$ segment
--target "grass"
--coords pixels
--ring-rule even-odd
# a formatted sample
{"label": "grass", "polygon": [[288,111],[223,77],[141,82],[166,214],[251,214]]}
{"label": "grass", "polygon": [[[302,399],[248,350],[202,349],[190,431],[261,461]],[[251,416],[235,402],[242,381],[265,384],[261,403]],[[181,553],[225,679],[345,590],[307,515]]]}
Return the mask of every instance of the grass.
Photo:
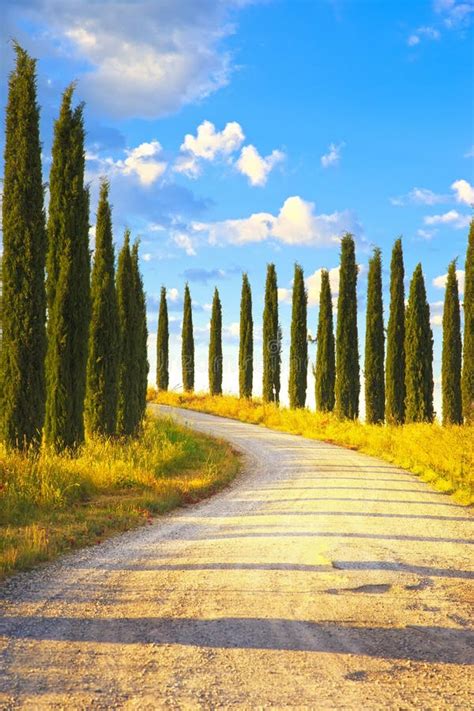
{"label": "grass", "polygon": [[210,495],[230,482],[238,470],[238,457],[226,443],[190,431],[168,418],[150,418],[146,420],[143,433],[137,440],[89,440],[75,457],[44,452],[36,456],[8,452],[0,446],[0,578],[14,571],[28,568],[37,563],[82,546],[99,543],[114,533],[151,522],[154,514],[164,513],[178,506],[195,502]]}
{"label": "grass", "polygon": [[307,409],[295,410],[263,403],[259,400],[242,400],[233,396],[212,397],[201,393],[150,392],[149,397],[158,403],[197,410],[264,426],[269,428],[341,445],[383,459],[415,474],[438,490],[453,495],[458,503],[468,505],[474,502],[474,426],[458,426],[442,427],[438,424],[410,424],[398,427],[392,426],[369,425],[359,422],[337,420],[333,415],[314,412]]}

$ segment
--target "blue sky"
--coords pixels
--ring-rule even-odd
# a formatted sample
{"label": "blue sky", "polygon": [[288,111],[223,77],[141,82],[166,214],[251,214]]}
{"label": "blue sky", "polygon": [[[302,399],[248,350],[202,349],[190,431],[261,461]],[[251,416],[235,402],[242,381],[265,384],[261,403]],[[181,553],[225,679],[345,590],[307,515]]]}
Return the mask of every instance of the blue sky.
{"label": "blue sky", "polygon": [[[253,289],[256,335],[255,392],[261,390],[260,331],[266,263],[277,263],[284,342],[288,343],[292,271],[296,260],[304,267],[309,296],[309,329],[315,333],[320,268],[331,268],[333,291],[337,294],[338,237],[347,229],[355,234],[361,269],[359,283],[359,339],[363,353],[366,267],[373,245],[383,248],[386,310],[390,250],[396,236],[403,235],[408,280],[417,262],[422,261],[430,300],[435,341],[435,376],[439,381],[442,285],[448,262],[458,256],[463,270],[468,225],[474,200],[473,177],[473,36],[474,4],[472,0],[394,1],[382,0],[125,0],[96,3],[91,0],[5,0],[0,55],[2,70],[0,93],[3,107],[6,100],[6,76],[14,57],[6,39],[16,37],[38,60],[38,84],[41,107],[45,181],[48,177],[52,130],[63,88],[73,79],[77,80],[77,100],[86,100],[87,172],[92,189],[92,225],[95,221],[98,179],[103,174],[110,176],[116,242],[119,247],[126,225],[141,241],[142,267],[148,297],[151,379],[154,375],[157,298],[162,283],[169,289],[171,328],[171,386],[180,385],[179,338],[183,285],[188,278],[193,298],[197,348],[197,387],[206,388],[209,306],[215,284],[221,292],[224,318],[224,389],[236,390],[240,284],[242,271],[248,271]],[[308,380],[308,403],[313,404],[314,383],[311,373]]]}

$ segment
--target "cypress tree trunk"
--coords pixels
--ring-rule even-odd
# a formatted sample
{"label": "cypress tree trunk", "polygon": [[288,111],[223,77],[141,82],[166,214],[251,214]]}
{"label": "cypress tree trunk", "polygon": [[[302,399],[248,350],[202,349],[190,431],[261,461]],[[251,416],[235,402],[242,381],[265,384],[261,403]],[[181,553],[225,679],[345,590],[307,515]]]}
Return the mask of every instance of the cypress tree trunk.
{"label": "cypress tree trunk", "polygon": [[135,378],[137,365],[134,360],[134,342],[135,296],[133,292],[132,267],[132,261],[130,247],[130,234],[127,229],[124,238],[124,243],[119,255],[116,282],[119,329],[119,380],[117,418],[117,433],[125,437],[134,434],[136,416]]}
{"label": "cypress tree trunk", "polygon": [[342,238],[341,246],[340,283],[339,288],[336,345],[336,411],[340,418],[357,419],[359,411],[359,394],[360,388],[357,317],[357,267],[355,259],[355,247],[352,235],[348,233]]}
{"label": "cypress tree trunk", "polygon": [[211,395],[222,395],[222,372],[223,368],[222,347],[222,313],[221,304],[217,288],[215,288],[213,300],[210,327],[209,360],[208,370],[209,374],[209,390]]}
{"label": "cypress tree trunk", "polygon": [[289,397],[290,409],[305,407],[307,381],[308,344],[307,343],[307,295],[305,287],[303,271],[300,265],[295,264],[293,288],[291,334],[289,385]]}
{"label": "cypress tree trunk", "polygon": [[242,281],[242,285],[240,311],[240,331],[239,354],[239,394],[241,398],[251,398],[253,385],[253,329],[252,306],[252,298],[251,289],[247,274],[243,274]]}
{"label": "cypress tree trunk", "polygon": [[335,344],[333,326],[333,318],[332,299],[328,272],[324,269],[321,273],[321,285],[319,307],[319,315],[317,333],[317,353],[315,373],[315,393],[317,410],[324,412],[330,412],[334,409],[335,399]]}
{"label": "cypress tree trunk", "polygon": [[444,425],[455,424],[462,424],[461,365],[462,357],[461,328],[460,323],[460,310],[458,284],[456,273],[456,262],[454,261],[449,264],[445,295],[443,315],[442,381],[442,416]]}
{"label": "cypress tree trunk", "polygon": [[382,266],[380,249],[375,249],[373,256],[369,262],[366,325],[365,358],[365,390],[366,422],[370,424],[379,424],[384,422],[385,396],[384,365],[384,333],[382,287]]}
{"label": "cypress tree trunk", "polygon": [[90,317],[90,271],[88,225],[89,195],[84,185],[84,133],[82,104],[72,110],[71,106],[73,86],[65,91],[59,118],[56,123],[53,147],[53,159],[50,178],[50,202],[48,226],[48,255],[47,259],[48,279],[47,285],[48,307],[48,346],[46,362],[47,395],[46,406],[45,433],[46,442],[58,451],[80,445],[84,439],[84,405],[89,321]]}
{"label": "cypress tree trunk", "polygon": [[434,414],[433,409],[433,338],[430,323],[430,311],[426,296],[426,292],[421,264],[417,264],[410,286],[409,299],[406,314],[406,331],[405,342],[406,364],[406,402],[405,406],[407,422],[432,422]]}
{"label": "cypress tree trunk", "polygon": [[386,421],[390,424],[403,424],[405,420],[405,308],[404,269],[402,243],[400,238],[395,241],[392,253],[391,264],[390,291],[390,311],[387,335],[386,380],[386,402],[385,413]]}
{"label": "cypress tree trunk", "polygon": [[265,303],[263,317],[263,381],[262,394],[264,402],[279,402],[280,386],[281,348],[281,333],[278,320],[278,295],[276,270],[274,264],[268,264],[267,271],[265,293]]}
{"label": "cypress tree trunk", "polygon": [[134,320],[133,341],[134,350],[133,359],[135,364],[135,413],[134,434],[138,433],[142,425],[146,410],[147,385],[149,368],[147,350],[148,332],[146,314],[146,300],[142,278],[139,266],[139,243],[135,242],[131,251],[132,273],[132,286],[134,297],[134,306],[135,316]]}
{"label": "cypress tree trunk", "polygon": [[474,219],[471,220],[465,266],[464,314],[464,337],[462,383],[463,415],[466,424],[474,424]]}
{"label": "cypress tree trunk", "polygon": [[39,133],[39,109],[36,98],[36,64],[23,49],[15,44],[16,66],[9,79],[8,103],[6,113],[6,134],[3,191],[3,239],[0,380],[0,436],[8,447],[27,448],[40,445],[45,409],[45,383],[44,360],[46,348],[45,328],[46,306],[44,279],[46,241],[41,164],[41,147]]}
{"label": "cypress tree trunk", "polygon": [[183,312],[182,335],[182,369],[183,387],[186,392],[194,390],[194,345],[191,296],[188,284],[185,287]]}
{"label": "cypress tree trunk", "polygon": [[88,432],[108,436],[115,434],[117,409],[119,352],[119,330],[117,300],[115,285],[115,262],[112,231],[111,210],[108,197],[110,184],[104,180],[101,185],[96,227],[95,252],[91,283],[91,323],[90,321],[85,411]]}
{"label": "cypress tree trunk", "polygon": [[158,323],[157,338],[157,384],[158,390],[167,391],[169,384],[169,334],[168,315],[166,293],[166,288],[162,286],[161,292]]}

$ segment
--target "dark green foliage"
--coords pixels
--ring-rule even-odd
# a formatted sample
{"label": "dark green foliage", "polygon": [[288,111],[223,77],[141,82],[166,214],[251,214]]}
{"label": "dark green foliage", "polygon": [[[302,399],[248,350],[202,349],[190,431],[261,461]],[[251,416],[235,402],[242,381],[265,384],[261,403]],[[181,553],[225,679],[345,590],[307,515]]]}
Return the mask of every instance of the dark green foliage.
{"label": "dark green foliage", "polygon": [[262,394],[264,402],[279,402],[280,386],[281,351],[281,333],[278,320],[278,297],[276,269],[274,264],[267,265],[267,271],[265,291],[265,301],[263,317],[263,383]]}
{"label": "dark green foliage", "polygon": [[464,312],[464,342],[463,353],[462,386],[463,414],[465,423],[474,423],[474,218],[470,224],[465,266]]}
{"label": "dark green foliage", "polygon": [[139,243],[135,242],[131,250],[132,268],[132,282],[135,299],[135,305],[136,313],[134,337],[134,361],[136,365],[136,432],[140,428],[145,417],[149,366],[147,350],[148,334],[146,308],[146,297],[142,277],[139,266]]}
{"label": "dark green foliage", "polygon": [[289,386],[289,399],[290,409],[305,407],[307,381],[308,348],[307,337],[307,295],[305,287],[303,271],[300,265],[295,264],[293,288],[291,332],[290,359]]}
{"label": "dark green foliage", "polygon": [[210,327],[209,360],[208,366],[209,380],[209,391],[211,395],[222,395],[222,389],[223,358],[222,353],[222,310],[218,290],[215,288],[213,300]]}
{"label": "dark green foliage", "polygon": [[251,289],[247,274],[243,274],[242,281],[242,285],[240,311],[240,331],[239,354],[239,394],[241,398],[250,398],[252,395],[253,381],[253,328],[252,305],[252,298]]}
{"label": "dark green foliage", "polygon": [[119,325],[119,342],[120,346],[118,403],[117,416],[117,434],[122,435],[134,435],[136,426],[136,389],[135,385],[136,367],[134,360],[134,345],[133,340],[135,329],[135,296],[133,291],[132,274],[132,261],[130,247],[130,233],[126,231],[124,239],[124,243],[119,255],[116,279],[116,283]]}
{"label": "dark green foliage", "polygon": [[380,249],[375,249],[369,263],[366,323],[365,358],[365,392],[366,422],[370,424],[379,424],[384,422],[385,398],[384,361],[384,333],[382,287],[382,265]]}
{"label": "dark green foliage", "polygon": [[83,104],[72,110],[71,104],[73,91],[72,85],[65,91],[59,117],[55,125],[50,182],[50,200],[48,226],[47,288],[48,304],[48,346],[46,362],[47,395],[46,406],[45,433],[46,442],[57,450],[74,447],[82,443],[84,438],[84,405],[90,306],[89,207],[89,193],[84,184],[84,141]]}
{"label": "dark green foliage", "polygon": [[342,238],[341,245],[340,278],[338,304],[336,344],[336,410],[339,417],[353,419],[358,418],[360,383],[358,341],[357,312],[357,275],[358,271],[355,256],[355,247],[352,235],[348,233]]}
{"label": "dark green foliage", "polygon": [[434,416],[433,407],[433,338],[430,323],[430,310],[427,300],[424,279],[421,264],[417,264],[410,286],[409,298],[406,313],[405,351],[406,355],[406,398],[405,409],[407,422],[432,422]]}
{"label": "dark green foliage", "polygon": [[404,269],[402,243],[400,238],[395,241],[392,253],[390,279],[390,310],[387,334],[386,381],[386,394],[385,417],[388,424],[402,424],[405,420],[405,306]]}
{"label": "dark green foliage", "polygon": [[44,278],[46,241],[41,164],[41,147],[39,133],[39,110],[36,99],[36,74],[35,61],[16,44],[16,66],[10,77],[6,121],[5,161],[3,187],[3,235],[0,381],[0,434],[7,447],[27,447],[40,445],[45,408],[45,383],[44,360],[46,348],[45,317],[46,309]]}
{"label": "dark green foliage", "polygon": [[111,213],[108,196],[109,184],[104,180],[101,185],[96,225],[95,250],[91,282],[91,319],[89,333],[89,347],[87,369],[85,412],[87,429],[92,433],[108,436],[115,434],[117,409],[119,355],[119,335],[117,297],[115,286],[115,268]]}
{"label": "dark green foliage", "polygon": [[166,294],[166,288],[162,286],[161,291],[158,322],[157,339],[157,373],[156,378],[158,390],[167,391],[169,384],[169,333],[168,314]]}
{"label": "dark green foliage", "polygon": [[183,312],[182,333],[182,370],[183,388],[186,392],[194,390],[194,339],[193,332],[192,305],[189,287],[187,283],[185,287]]}
{"label": "dark green foliage", "polygon": [[321,283],[318,326],[317,331],[317,354],[315,372],[315,386],[316,406],[319,411],[328,412],[334,410],[335,398],[335,343],[333,327],[333,315],[332,300],[328,270],[321,270]]}
{"label": "dark green foliage", "polygon": [[442,362],[442,412],[443,424],[462,424],[462,416],[461,371],[462,349],[460,318],[460,310],[458,284],[456,273],[456,262],[454,261],[449,264],[445,295],[443,315],[443,339]]}

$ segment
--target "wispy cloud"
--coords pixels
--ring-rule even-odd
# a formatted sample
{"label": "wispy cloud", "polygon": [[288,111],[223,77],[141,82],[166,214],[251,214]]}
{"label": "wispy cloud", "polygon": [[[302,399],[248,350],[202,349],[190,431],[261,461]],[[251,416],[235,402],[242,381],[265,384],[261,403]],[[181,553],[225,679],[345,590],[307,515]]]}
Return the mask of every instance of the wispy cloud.
{"label": "wispy cloud", "polygon": [[200,268],[191,268],[184,271],[182,275],[185,279],[191,282],[198,282],[204,284],[208,284],[209,281],[225,280],[230,278],[236,274],[241,273],[242,269],[237,266],[226,269],[220,269],[216,268],[212,269]]}
{"label": "wispy cloud", "polygon": [[331,143],[326,154],[322,155],[320,160],[322,166],[326,168],[331,166],[335,166],[339,164],[341,156],[341,151],[346,146],[345,142],[338,143],[340,144]]}
{"label": "wispy cloud", "polygon": [[408,37],[407,42],[408,46],[412,47],[418,45],[421,41],[422,37],[430,40],[438,40],[441,36],[440,31],[434,27],[430,26],[421,26],[413,33]]}
{"label": "wispy cloud", "polygon": [[464,215],[455,210],[451,210],[442,214],[427,216],[424,217],[424,224],[429,226],[438,225],[446,225],[451,226],[456,229],[463,229],[469,225],[471,218],[469,215]]}
{"label": "wispy cloud", "polygon": [[408,194],[390,198],[391,204],[395,206],[405,206],[407,203],[423,205],[432,205],[449,202],[450,198],[450,195],[437,194],[430,190],[425,188],[414,187]]}

